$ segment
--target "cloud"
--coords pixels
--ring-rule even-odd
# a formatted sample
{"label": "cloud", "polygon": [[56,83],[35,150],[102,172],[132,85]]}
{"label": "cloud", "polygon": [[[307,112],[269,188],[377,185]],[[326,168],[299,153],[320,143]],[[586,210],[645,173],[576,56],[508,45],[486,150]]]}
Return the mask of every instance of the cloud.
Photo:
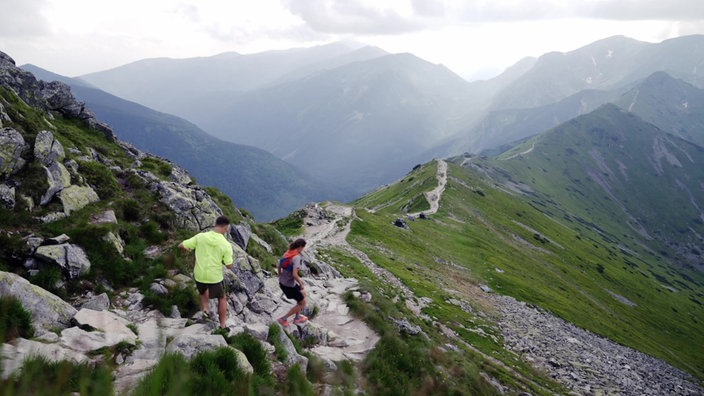
{"label": "cloud", "polygon": [[679,20],[688,21],[697,20],[704,21],[704,2],[700,0],[659,0],[655,1],[651,0],[646,1],[640,0],[608,0],[606,1],[597,1],[590,5],[588,2],[583,3],[586,8],[583,13],[588,17],[617,20],[670,20],[675,21]]}
{"label": "cloud", "polygon": [[558,19],[594,19],[632,21],[643,20],[678,21],[704,21],[704,0],[593,0],[589,1],[537,0],[498,0],[494,1],[420,0],[311,0],[307,1],[291,0],[284,0],[284,5],[295,15],[299,17],[314,30],[327,33],[346,34],[389,35],[477,23],[553,20]]}
{"label": "cloud", "polygon": [[3,2],[0,13],[0,37],[5,38],[21,38],[41,36],[49,32],[48,25],[49,27],[48,19],[43,15],[41,11],[46,4],[46,0],[24,0],[20,1],[7,1]]}
{"label": "cloud", "polygon": [[421,20],[407,15],[401,15],[397,8],[385,7],[361,1],[335,0],[307,1],[289,0],[286,5],[293,14],[298,16],[316,31],[328,33],[359,34],[398,34],[421,30],[425,28]]}

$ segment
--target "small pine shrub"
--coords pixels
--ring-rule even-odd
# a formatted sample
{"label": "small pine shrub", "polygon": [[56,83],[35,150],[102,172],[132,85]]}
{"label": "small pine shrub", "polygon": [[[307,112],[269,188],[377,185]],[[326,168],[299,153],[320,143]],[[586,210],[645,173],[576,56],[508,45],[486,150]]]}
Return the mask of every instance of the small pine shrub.
{"label": "small pine shrub", "polygon": [[187,287],[185,288],[176,288],[163,295],[155,293],[147,288],[143,292],[144,297],[143,304],[158,310],[163,314],[168,316],[171,312],[171,307],[175,305],[177,306],[181,314],[189,316],[197,311],[199,307],[198,297],[194,288]]}
{"label": "small pine shrub", "polygon": [[125,221],[132,222],[136,222],[141,220],[142,214],[142,209],[140,205],[136,200],[128,199],[121,202],[119,209],[121,216]]}
{"label": "small pine shrub", "polygon": [[14,179],[19,181],[16,191],[17,197],[21,194],[32,198],[36,205],[41,201],[42,196],[50,186],[47,180],[47,172],[43,166],[37,161],[30,161],[15,175]]}
{"label": "small pine shrub", "polygon": [[279,338],[282,330],[277,323],[272,323],[269,327],[268,336],[267,334],[267,339],[275,348],[275,352],[276,356],[279,361],[284,361],[287,357],[287,353],[282,344]]}
{"label": "small pine shrub", "polygon": [[27,311],[17,299],[13,297],[4,296],[0,298],[0,341],[5,342],[20,337],[25,338],[29,338],[33,336],[34,330],[31,323],[31,313]]}
{"label": "small pine shrub", "polygon": [[154,221],[150,221],[143,224],[139,227],[139,235],[150,243],[153,244],[158,244],[164,241],[168,238],[168,235],[160,231],[159,227]]}
{"label": "small pine shrub", "polygon": [[62,298],[66,298],[66,290],[56,286],[63,280],[63,276],[59,268],[52,266],[41,270],[35,275],[29,278],[30,282]]}
{"label": "small pine shrub", "polygon": [[171,175],[173,168],[170,164],[165,161],[159,159],[154,157],[147,157],[141,160],[142,164],[141,169],[151,172],[157,176],[161,178],[167,178]]}

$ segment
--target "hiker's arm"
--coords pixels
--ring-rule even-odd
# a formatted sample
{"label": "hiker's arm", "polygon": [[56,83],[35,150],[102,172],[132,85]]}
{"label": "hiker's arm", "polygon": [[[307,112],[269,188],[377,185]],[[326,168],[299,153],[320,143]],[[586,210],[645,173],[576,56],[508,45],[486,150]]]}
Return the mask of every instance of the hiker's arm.
{"label": "hiker's arm", "polygon": [[182,251],[186,252],[190,252],[192,250],[187,248],[186,248],[183,243],[182,241],[178,246],[178,248]]}
{"label": "hiker's arm", "polygon": [[301,290],[304,290],[304,286],[303,282],[300,277],[297,269],[294,269],[293,273],[293,277],[300,287]]}

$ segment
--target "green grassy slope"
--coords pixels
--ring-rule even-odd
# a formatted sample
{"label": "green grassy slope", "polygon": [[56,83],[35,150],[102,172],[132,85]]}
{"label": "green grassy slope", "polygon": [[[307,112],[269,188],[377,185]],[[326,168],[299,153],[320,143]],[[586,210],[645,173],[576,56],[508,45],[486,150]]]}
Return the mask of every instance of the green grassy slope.
{"label": "green grassy slope", "polygon": [[[644,246],[628,225],[604,220],[616,216],[602,205],[575,193],[581,199],[569,200],[547,188],[562,189],[570,185],[554,175],[537,176],[532,189],[546,188],[546,193],[520,193],[505,174],[486,161],[476,160],[464,168],[459,166],[461,158],[448,169],[448,183],[440,204],[440,210],[431,220],[410,222],[408,231],[396,228],[389,224],[401,214],[402,203],[412,199],[419,193],[416,189],[402,187],[411,177],[417,184],[434,178],[434,163],[421,167],[396,184],[365,197],[355,204],[362,206],[375,206],[379,209],[373,213],[359,208],[348,239],[354,246],[366,252],[370,258],[399,277],[420,297],[429,297],[433,302],[423,310],[452,328],[477,347],[513,363],[513,358],[500,349],[501,340],[484,337],[462,328],[483,327],[488,334],[498,336],[496,330],[445,301],[459,295],[472,301],[478,284],[488,284],[496,291],[539,306],[577,325],[667,361],[699,377],[704,378],[704,363],[695,345],[701,345],[704,337],[699,330],[704,319],[704,312],[700,304],[704,281],[700,272],[673,269],[667,257]],[[396,204],[380,207],[393,188],[403,195],[392,198]],[[629,306],[616,299],[610,292],[623,296],[637,305]],[[545,173],[541,168],[532,173],[523,162],[518,164],[529,174]]]}

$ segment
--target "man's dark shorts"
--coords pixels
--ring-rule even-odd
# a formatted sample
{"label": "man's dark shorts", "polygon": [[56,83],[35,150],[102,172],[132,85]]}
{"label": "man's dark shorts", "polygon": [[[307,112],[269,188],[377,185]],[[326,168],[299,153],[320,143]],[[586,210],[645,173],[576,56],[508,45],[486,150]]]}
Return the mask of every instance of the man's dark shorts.
{"label": "man's dark shorts", "polygon": [[293,299],[298,302],[301,302],[304,298],[300,288],[300,285],[296,284],[295,287],[289,287],[284,285],[280,283],[280,285],[279,283],[281,289],[284,293],[287,298],[292,299]]}
{"label": "man's dark shorts", "polygon": [[214,284],[203,283],[196,281],[196,286],[200,295],[204,294],[208,290],[210,299],[218,299],[224,297],[225,295],[224,285],[222,281]]}

